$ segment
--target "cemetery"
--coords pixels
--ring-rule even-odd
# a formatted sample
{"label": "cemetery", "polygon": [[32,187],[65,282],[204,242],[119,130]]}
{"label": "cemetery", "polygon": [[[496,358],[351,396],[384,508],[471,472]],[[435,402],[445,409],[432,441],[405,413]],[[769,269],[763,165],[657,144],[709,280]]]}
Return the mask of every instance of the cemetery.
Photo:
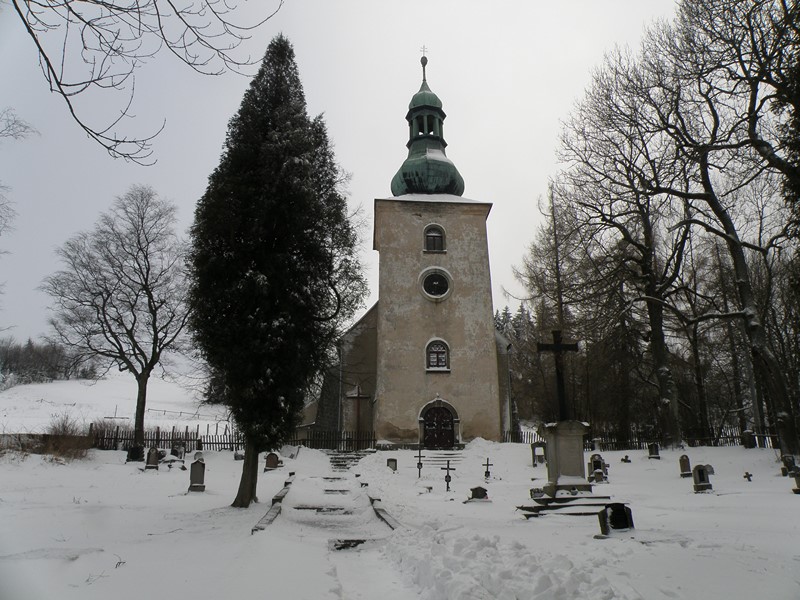
{"label": "cemetery", "polygon": [[[789,466],[773,449],[734,447],[659,448],[660,460],[652,460],[649,449],[578,451],[579,462],[562,466],[563,486],[553,497],[542,490],[549,484],[548,463],[539,460],[555,446],[489,442],[478,438],[459,451],[420,449],[387,450],[366,454],[357,462],[334,472],[330,455],[311,448],[288,447],[259,455],[258,503],[245,510],[230,507],[242,467],[231,449],[191,451],[168,447],[156,448],[154,469],[146,462],[127,462],[123,450],[90,450],[86,460],[59,461],[45,455],[4,452],[0,456],[0,598],[139,599],[144,581],[166,595],[204,598],[225,597],[232,588],[253,596],[332,599],[378,596],[387,600],[478,598],[607,598],[635,600],[763,598],[794,600],[800,589],[798,559],[800,476],[788,477]],[[603,484],[588,479],[597,472],[605,474]],[[29,419],[38,404],[29,403]],[[686,468],[698,479],[683,477]]]}

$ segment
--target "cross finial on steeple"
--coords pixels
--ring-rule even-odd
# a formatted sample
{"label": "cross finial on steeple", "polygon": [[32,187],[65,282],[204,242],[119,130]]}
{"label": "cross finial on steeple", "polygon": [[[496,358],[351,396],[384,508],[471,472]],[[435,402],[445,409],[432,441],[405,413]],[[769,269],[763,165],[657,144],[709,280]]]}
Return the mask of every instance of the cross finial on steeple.
{"label": "cross finial on steeple", "polygon": [[423,70],[423,82],[427,81],[426,80],[426,67],[428,60],[426,55],[427,49],[428,48],[424,45],[423,45],[420,50],[422,54],[421,62]]}

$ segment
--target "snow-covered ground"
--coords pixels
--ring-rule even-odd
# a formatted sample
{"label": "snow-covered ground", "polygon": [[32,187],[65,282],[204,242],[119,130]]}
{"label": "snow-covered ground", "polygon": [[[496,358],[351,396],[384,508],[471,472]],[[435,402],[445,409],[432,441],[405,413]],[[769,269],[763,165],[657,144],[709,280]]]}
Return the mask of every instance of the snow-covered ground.
{"label": "snow-covered ground", "polygon": [[[413,451],[381,452],[367,457],[345,474],[332,473],[325,454],[304,448],[278,470],[260,474],[258,491],[261,502],[246,509],[229,508],[237,488],[241,465],[230,452],[206,452],[206,492],[188,494],[189,474],[176,468],[142,472],[142,464],[126,464],[124,453],[92,451],[86,460],[62,464],[47,457],[6,453],[0,456],[0,600],[178,597],[209,599],[236,597],[324,600],[575,599],[731,599],[798,600],[800,592],[800,495],[792,494],[793,480],[781,476],[774,451],[733,448],[687,448],[692,464],[713,464],[712,493],[693,494],[692,480],[679,477],[678,452],[662,451],[661,461],[648,460],[645,452],[601,452],[610,465],[609,483],[595,486],[595,491],[629,503],[637,529],[597,540],[598,519],[551,514],[527,521],[515,506],[531,503],[528,489],[540,486],[546,469],[532,466],[529,446],[474,440],[457,460],[449,494],[440,468],[426,463],[419,480]],[[0,414],[13,414],[31,430],[40,426],[24,407],[41,412],[37,399],[68,405],[81,396],[66,384],[51,384],[57,393],[38,385],[26,400],[21,387],[0,394]],[[290,470],[296,474],[276,521],[253,535],[250,530],[268,510],[271,497],[282,488]],[[402,526],[393,532],[369,508],[369,495],[380,497],[384,507]],[[103,406],[95,408],[83,393],[87,420],[124,401],[109,389]],[[490,502],[463,502],[478,484],[488,488]],[[171,407],[192,411],[192,402],[173,390]],[[337,550],[335,540],[368,539],[354,548]],[[487,457],[493,465],[488,483],[483,478]],[[386,468],[387,458],[397,458],[398,472]],[[125,379],[100,383],[112,389]],[[628,453],[632,463],[619,462]]]}

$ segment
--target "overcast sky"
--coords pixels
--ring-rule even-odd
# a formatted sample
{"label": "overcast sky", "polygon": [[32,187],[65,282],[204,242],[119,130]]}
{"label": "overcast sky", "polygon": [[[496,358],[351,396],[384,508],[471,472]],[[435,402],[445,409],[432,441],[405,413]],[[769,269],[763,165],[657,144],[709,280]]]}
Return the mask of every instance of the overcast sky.
{"label": "overcast sky", "polygon": [[[512,266],[519,265],[541,219],[536,205],[558,167],[556,155],[560,124],[583,93],[593,68],[615,44],[637,47],[644,27],[657,18],[672,18],[674,0],[571,0],[567,2],[432,0],[288,0],[282,9],[245,44],[246,52],[261,57],[272,37],[282,31],[293,43],[311,115],[324,113],[339,163],[352,174],[349,202],[362,208],[367,221],[361,249],[373,292],[368,305],[377,299],[377,255],[371,247],[373,198],[390,197],[389,182],[407,155],[406,106],[421,83],[420,47],[427,46],[429,85],[444,103],[447,152],[465,179],[465,197],[493,203],[488,225],[495,309],[519,303],[503,293],[524,294],[512,276]],[[43,278],[60,268],[54,250],[75,233],[92,227],[100,213],[133,184],[147,184],[178,205],[181,230],[189,228],[195,205],[218,161],[229,118],[236,112],[249,80],[241,75],[199,76],[164,52],[137,72],[134,123],[139,134],[151,133],[166,119],[166,127],[154,143],[157,165],[144,167],[111,158],[69,119],[62,99],[49,92],[39,70],[33,45],[6,1],[0,0],[0,108],[11,107],[40,133],[27,139],[0,143],[0,178],[17,212],[13,231],[0,238],[0,280],[5,282],[0,322],[19,341],[47,333],[48,298],[37,290]],[[106,94],[91,101],[107,109],[123,102],[123,97]],[[240,16],[264,9],[272,0],[246,2]]]}

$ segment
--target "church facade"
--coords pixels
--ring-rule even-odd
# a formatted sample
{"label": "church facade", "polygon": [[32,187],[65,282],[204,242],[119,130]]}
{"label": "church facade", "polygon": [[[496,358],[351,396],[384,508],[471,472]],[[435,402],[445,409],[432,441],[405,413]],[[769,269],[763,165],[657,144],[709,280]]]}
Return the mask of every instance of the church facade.
{"label": "church facade", "polygon": [[392,197],[375,199],[373,246],[379,253],[379,301],[340,339],[339,364],[329,375],[315,414],[315,426],[350,431],[373,430],[379,444],[422,445],[427,448],[451,448],[477,437],[500,441],[504,430],[511,429],[508,372],[509,344],[494,328],[486,221],[492,204],[463,198],[464,180],[446,154],[443,124],[446,116],[440,100],[427,85],[425,70],[427,59],[423,56],[423,81],[420,89],[412,98],[406,118],[409,124],[408,157],[391,182]]}

